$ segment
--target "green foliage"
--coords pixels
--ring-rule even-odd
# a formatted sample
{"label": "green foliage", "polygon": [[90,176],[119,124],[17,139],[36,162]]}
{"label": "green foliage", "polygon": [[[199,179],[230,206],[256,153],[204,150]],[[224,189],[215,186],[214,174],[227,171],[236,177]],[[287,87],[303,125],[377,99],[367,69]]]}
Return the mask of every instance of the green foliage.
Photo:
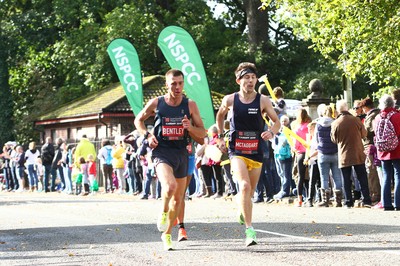
{"label": "green foliage", "polygon": [[0,104],[1,108],[0,115],[0,142],[1,148],[7,141],[14,140],[15,136],[14,131],[13,114],[12,109],[13,111],[13,101],[11,93],[8,84],[4,82],[8,77],[7,63],[4,58],[4,53],[0,51]]}
{"label": "green foliage", "polygon": [[[131,42],[135,47],[137,49],[142,70],[145,75],[153,75],[157,73],[163,61],[156,57],[158,32],[159,34],[163,27],[154,15],[150,13],[143,14],[142,9],[137,6],[132,4],[133,5],[125,5],[120,8],[116,8],[105,16],[105,22],[101,32],[102,45],[99,47],[100,51],[106,51],[108,45],[114,38],[124,38]],[[97,67],[102,67],[99,65],[106,63],[107,68],[103,68],[102,74],[106,73],[109,75],[113,75],[113,81],[117,80],[116,74],[106,53],[103,52],[98,54],[98,62]]]}
{"label": "green foliage", "polygon": [[[233,70],[239,61],[251,60],[255,60],[260,73],[260,75],[267,73],[272,87],[281,86],[286,93],[286,97],[300,99],[307,97],[310,92],[308,88],[309,81],[315,78],[321,79],[327,90],[323,93],[328,97],[342,94],[341,81],[341,72],[331,61],[324,59],[320,53],[311,49],[312,43],[296,36],[291,28],[284,25],[275,14],[279,11],[275,5],[275,1],[270,1],[269,5],[264,7],[261,12],[267,12],[270,20],[269,26],[269,42],[260,44],[255,54],[248,54],[248,42],[244,37],[239,41],[242,45],[235,49],[240,55],[239,60],[234,62]],[[243,2],[230,0],[217,0],[216,2],[225,4],[229,9],[229,14],[235,17],[237,21],[243,21],[237,17],[242,16],[246,22],[246,13],[243,12]],[[224,17],[224,22],[232,26],[235,23]],[[233,50],[230,47],[229,51]],[[236,85],[233,89],[236,90]]]}
{"label": "green foliage", "polygon": [[[228,5],[229,11],[220,18],[215,18],[204,0],[161,0],[157,1],[137,0],[112,0],[108,1],[96,0],[89,1],[79,0],[72,1],[54,0],[20,1],[19,0],[0,1],[0,15],[4,14],[0,24],[2,37],[1,47],[4,52],[5,70],[4,75],[10,74],[10,78],[0,77],[0,81],[9,84],[11,100],[7,110],[0,115],[13,115],[17,139],[23,143],[37,138],[38,132],[33,129],[33,123],[39,116],[86,94],[103,88],[110,83],[119,81],[106,51],[108,44],[115,38],[126,38],[137,48],[144,75],[163,74],[169,67],[157,45],[158,34],[165,26],[174,25],[183,27],[193,36],[201,54],[211,89],[225,94],[237,91],[238,87],[233,73],[238,64],[243,61],[255,61],[261,74],[268,73],[271,86],[282,86],[289,97],[302,98],[309,94],[308,83],[313,78],[320,78],[327,89],[327,95],[336,95],[340,93],[340,71],[318,53],[308,47],[313,43],[318,48],[314,41],[307,41],[294,35],[291,29],[281,23],[274,16],[277,10],[274,4],[265,9],[270,19],[270,25],[257,25],[261,27],[268,27],[270,36],[257,46],[256,53],[249,53],[249,41],[246,33],[247,17],[244,4],[248,1],[224,0],[216,1]],[[340,60],[338,51],[334,49],[327,53],[332,60]],[[329,34],[339,30],[335,28],[329,30]],[[6,132],[0,129],[0,135]],[[357,81],[360,86],[364,83]],[[293,27],[300,34],[300,30]],[[312,24],[306,24],[313,28]]]}
{"label": "green foliage", "polygon": [[381,88],[370,96],[376,102],[378,102],[381,97],[386,94],[392,95],[392,92],[397,88],[393,86],[386,86]]}
{"label": "green foliage", "polygon": [[[400,48],[399,44],[400,36],[400,7],[397,0],[380,0],[368,1],[340,0],[328,1],[320,0],[310,1],[288,0],[275,0],[279,5],[280,17],[285,23],[294,29],[295,34],[313,42],[314,48],[326,58],[331,60],[350,77],[354,80],[356,77],[365,76],[369,78],[371,83],[388,84],[399,84],[399,78]],[[272,1],[269,0],[261,0],[267,5]]]}

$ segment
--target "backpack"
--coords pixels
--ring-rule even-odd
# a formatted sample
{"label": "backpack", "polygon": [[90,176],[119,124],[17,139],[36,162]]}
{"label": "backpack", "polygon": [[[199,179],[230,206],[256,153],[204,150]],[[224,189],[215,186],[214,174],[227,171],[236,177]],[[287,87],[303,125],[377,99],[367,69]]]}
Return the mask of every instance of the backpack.
{"label": "backpack", "polygon": [[376,126],[375,133],[374,142],[376,147],[378,151],[383,152],[388,152],[392,151],[398,147],[399,141],[394,127],[390,119],[395,112],[391,111],[393,112],[389,112],[384,118],[381,114],[381,118],[379,121]]}
{"label": "backpack", "polygon": [[107,153],[107,157],[106,155],[105,161],[107,165],[112,165],[112,160],[113,160],[112,156],[111,152],[112,154],[112,148],[110,148],[106,147]]}

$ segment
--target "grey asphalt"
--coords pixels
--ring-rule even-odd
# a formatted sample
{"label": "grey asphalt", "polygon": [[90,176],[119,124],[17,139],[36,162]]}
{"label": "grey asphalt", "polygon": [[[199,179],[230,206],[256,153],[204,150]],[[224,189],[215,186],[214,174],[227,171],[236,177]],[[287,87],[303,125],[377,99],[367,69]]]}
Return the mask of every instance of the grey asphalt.
{"label": "grey asphalt", "polygon": [[400,212],[385,212],[381,210],[361,208],[300,208],[288,203],[255,204],[253,220],[259,244],[251,247],[244,247],[244,227],[237,223],[237,207],[235,202],[218,199],[195,199],[186,202],[186,224],[189,240],[177,243],[177,229],[173,231],[175,251],[163,251],[159,233],[156,227],[156,219],[161,209],[161,201],[153,200],[141,200],[137,197],[126,195],[99,195],[85,197],[68,195],[57,193],[22,193],[0,192],[0,265],[320,265],[400,265]]}

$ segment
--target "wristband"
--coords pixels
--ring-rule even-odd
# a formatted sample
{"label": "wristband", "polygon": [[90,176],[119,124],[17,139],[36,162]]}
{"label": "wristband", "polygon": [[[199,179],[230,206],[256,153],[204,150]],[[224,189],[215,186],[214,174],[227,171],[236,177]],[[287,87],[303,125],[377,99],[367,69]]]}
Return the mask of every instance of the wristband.
{"label": "wristband", "polygon": [[150,132],[146,131],[146,133],[144,135],[144,139],[147,139],[150,134]]}
{"label": "wristband", "polygon": [[272,136],[273,138],[275,134],[274,133],[272,130],[268,130],[268,132],[270,132]]}
{"label": "wristband", "polygon": [[218,138],[221,139],[225,138],[224,137],[224,134],[218,134]]}

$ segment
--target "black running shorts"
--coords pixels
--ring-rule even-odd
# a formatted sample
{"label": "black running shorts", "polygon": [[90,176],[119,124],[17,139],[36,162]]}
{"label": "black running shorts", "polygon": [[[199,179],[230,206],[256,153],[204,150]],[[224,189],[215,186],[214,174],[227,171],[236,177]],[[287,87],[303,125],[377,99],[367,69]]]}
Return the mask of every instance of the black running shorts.
{"label": "black running shorts", "polygon": [[160,147],[158,147],[152,151],[152,158],[155,168],[159,163],[164,163],[170,166],[173,170],[175,178],[183,178],[187,176],[188,172],[188,154],[186,148],[182,149],[175,149]]}

